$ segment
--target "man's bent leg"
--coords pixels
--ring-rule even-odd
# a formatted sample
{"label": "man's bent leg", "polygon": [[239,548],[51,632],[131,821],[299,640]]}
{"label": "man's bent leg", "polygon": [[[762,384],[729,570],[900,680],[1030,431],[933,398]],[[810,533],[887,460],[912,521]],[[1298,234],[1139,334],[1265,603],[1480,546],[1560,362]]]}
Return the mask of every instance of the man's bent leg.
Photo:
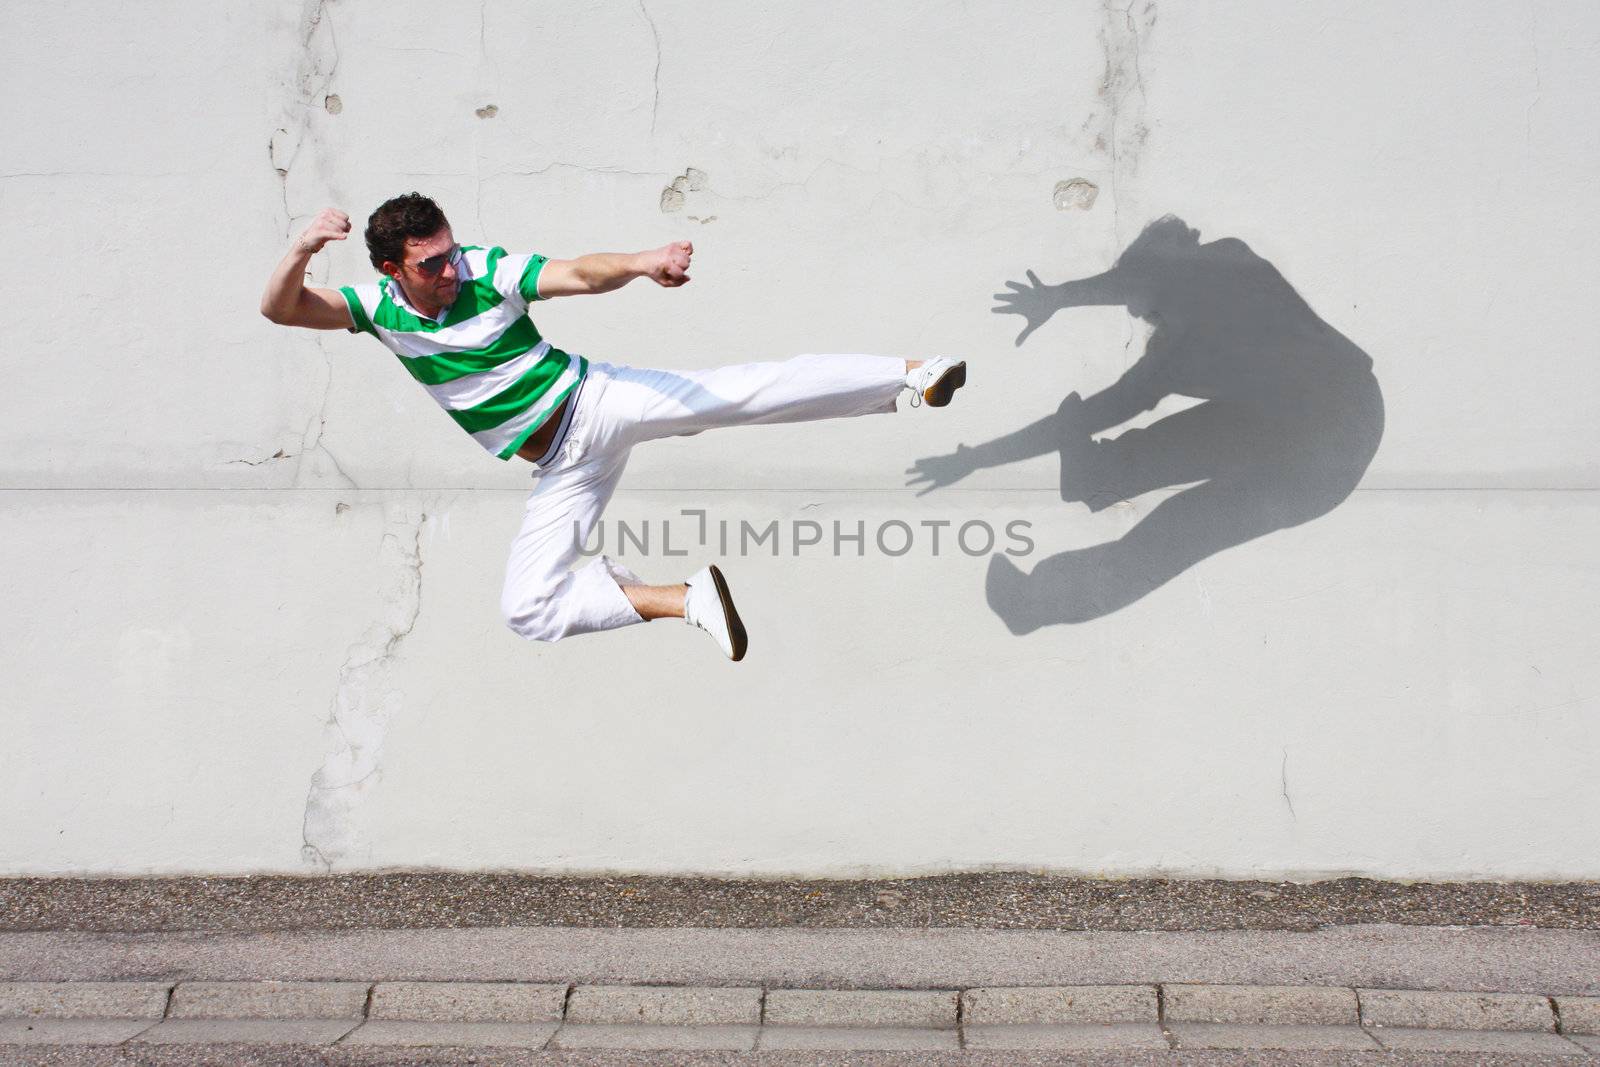
{"label": "man's bent leg", "polygon": [[619,479],[626,460],[625,450],[600,462],[577,464],[543,473],[529,498],[523,524],[512,544],[502,596],[502,613],[510,629],[527,639],[555,642],[566,636],[612,629],[645,621],[624,591],[624,585],[644,585],[640,577],[603,555],[572,571]]}
{"label": "man's bent leg", "polygon": [[672,585],[656,586],[631,584],[622,586],[622,590],[635,610],[645,621],[660,618],[683,618],[685,613],[685,600],[688,589],[687,585],[680,583]]}

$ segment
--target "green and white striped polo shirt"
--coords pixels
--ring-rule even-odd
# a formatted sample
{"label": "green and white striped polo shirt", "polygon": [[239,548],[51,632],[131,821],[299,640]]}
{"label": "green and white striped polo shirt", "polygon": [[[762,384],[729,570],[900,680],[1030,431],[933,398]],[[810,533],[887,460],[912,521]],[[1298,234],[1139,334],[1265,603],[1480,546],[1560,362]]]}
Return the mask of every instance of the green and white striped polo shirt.
{"label": "green and white striped polo shirt", "polygon": [[538,299],[536,282],[547,257],[531,254],[510,255],[500,247],[463,246],[459,266],[461,285],[456,298],[435,320],[419,315],[395,279],[341,288],[356,330],[372,334],[398,356],[403,366],[478,443],[502,460],[510,458],[584,378],[588,362],[557,349],[544,340],[528,315],[528,303]]}

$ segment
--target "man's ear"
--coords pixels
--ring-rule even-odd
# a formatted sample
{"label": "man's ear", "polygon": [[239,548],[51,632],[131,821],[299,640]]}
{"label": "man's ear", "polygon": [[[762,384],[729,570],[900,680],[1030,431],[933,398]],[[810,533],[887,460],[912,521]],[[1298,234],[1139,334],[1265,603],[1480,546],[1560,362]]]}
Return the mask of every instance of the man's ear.
{"label": "man's ear", "polygon": [[398,279],[400,272],[399,266],[391,261],[384,261],[380,268],[381,272],[386,275]]}

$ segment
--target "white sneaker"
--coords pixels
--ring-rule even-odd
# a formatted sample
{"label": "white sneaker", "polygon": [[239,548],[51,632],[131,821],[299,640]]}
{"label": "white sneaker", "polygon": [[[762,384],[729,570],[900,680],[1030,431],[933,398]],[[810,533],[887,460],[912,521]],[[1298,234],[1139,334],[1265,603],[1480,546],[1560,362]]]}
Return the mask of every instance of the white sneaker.
{"label": "white sneaker", "polygon": [[966,363],[949,357],[936,357],[925,362],[919,367],[907,373],[905,381],[907,387],[913,390],[911,406],[916,407],[925,401],[929,406],[942,407],[949,403],[954,392],[966,383]]}
{"label": "white sneaker", "polygon": [[747,634],[735,608],[725,579],[718,567],[710,565],[685,580],[688,587],[685,603],[685,621],[711,635],[731,661],[739,661],[744,657],[747,647]]}

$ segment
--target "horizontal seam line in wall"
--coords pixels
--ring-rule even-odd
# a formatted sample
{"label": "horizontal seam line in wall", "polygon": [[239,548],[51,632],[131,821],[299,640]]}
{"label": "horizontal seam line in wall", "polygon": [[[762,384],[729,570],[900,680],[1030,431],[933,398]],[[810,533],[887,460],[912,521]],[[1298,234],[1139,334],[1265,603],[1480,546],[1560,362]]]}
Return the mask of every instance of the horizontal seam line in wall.
{"label": "horizontal seam line in wall", "polygon": [[[102,492],[109,493],[147,492],[292,493],[317,492],[341,493],[384,492],[441,492],[528,493],[529,487],[445,486],[130,486],[36,486],[0,487],[0,493]],[[810,487],[777,486],[711,487],[694,486],[658,488],[636,487],[617,490],[618,495],[641,493],[878,493],[909,494],[919,492],[914,488],[890,487]],[[1599,486],[1401,486],[1397,487],[1363,487],[1353,491],[1359,493],[1439,492],[1444,493],[1586,493],[1600,491]],[[1054,494],[1059,491],[1051,487],[1000,487],[992,488],[965,487],[941,490],[938,495],[1019,493]]]}

